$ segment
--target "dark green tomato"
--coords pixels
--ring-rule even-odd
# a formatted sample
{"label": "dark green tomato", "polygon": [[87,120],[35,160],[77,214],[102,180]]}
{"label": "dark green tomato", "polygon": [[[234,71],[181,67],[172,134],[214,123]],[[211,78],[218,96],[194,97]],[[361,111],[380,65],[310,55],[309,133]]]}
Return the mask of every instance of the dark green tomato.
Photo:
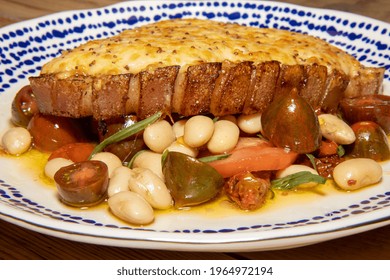
{"label": "dark green tomato", "polygon": [[389,144],[388,139],[383,129],[376,123],[369,121],[365,121],[361,122],[358,122],[352,125],[351,127],[355,133],[356,138],[355,142],[348,148],[348,156],[359,158],[370,158],[376,161],[382,161],[390,159],[390,148]]}
{"label": "dark green tomato", "polygon": [[175,206],[178,208],[186,206],[194,206],[205,202],[215,197],[221,190],[224,183],[223,177],[212,167],[206,163],[201,162],[194,158],[178,152],[168,152],[163,162],[163,171],[166,181],[166,185],[170,192],[175,202]]}
{"label": "dark green tomato", "polygon": [[[142,150],[145,146],[142,135],[142,132],[121,141],[109,145],[104,149],[106,152],[110,152],[116,155],[120,158],[122,162],[128,162],[138,151]],[[136,116],[129,115],[124,117],[102,121],[99,123],[98,128],[99,140],[102,141],[110,136],[123,129],[137,122]]]}
{"label": "dark green tomato", "polygon": [[266,110],[262,114],[261,122],[264,136],[275,146],[283,148],[287,148],[293,151],[301,154],[310,153],[319,148],[321,141],[321,137],[320,128],[317,116],[309,103],[299,96],[297,90],[293,90],[288,94],[284,95],[275,99]]}
{"label": "dark green tomato", "polygon": [[18,126],[26,127],[31,119],[38,111],[38,106],[34,95],[30,86],[25,86],[20,89],[13,100],[11,107],[12,116],[11,119],[12,123]]}
{"label": "dark green tomato", "polygon": [[71,165],[60,168],[55,174],[54,178],[61,201],[68,205],[76,207],[83,207],[96,205],[102,201],[105,197],[108,186],[109,179],[108,174],[108,167],[104,162],[91,160],[90,161],[86,161],[75,163]]}

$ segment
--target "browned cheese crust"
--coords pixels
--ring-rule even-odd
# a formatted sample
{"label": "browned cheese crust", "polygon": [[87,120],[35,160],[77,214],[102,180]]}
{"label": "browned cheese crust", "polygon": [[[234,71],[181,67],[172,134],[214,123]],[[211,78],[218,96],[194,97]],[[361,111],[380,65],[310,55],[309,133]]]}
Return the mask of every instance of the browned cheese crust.
{"label": "browned cheese crust", "polygon": [[118,35],[107,39],[91,41],[64,53],[43,66],[40,76],[30,78],[30,83],[37,99],[39,110],[43,113],[61,116],[78,117],[92,116],[97,119],[106,119],[129,114],[136,114],[142,119],[160,110],[168,114],[175,113],[185,116],[210,113],[216,116],[241,113],[248,114],[263,111],[275,97],[290,92],[294,87],[316,109],[320,109],[326,112],[335,112],[341,98],[381,93],[384,68],[364,67],[353,57],[320,39],[307,35],[281,30],[250,27],[207,20],[189,19],[178,19],[155,23],[124,31]]}

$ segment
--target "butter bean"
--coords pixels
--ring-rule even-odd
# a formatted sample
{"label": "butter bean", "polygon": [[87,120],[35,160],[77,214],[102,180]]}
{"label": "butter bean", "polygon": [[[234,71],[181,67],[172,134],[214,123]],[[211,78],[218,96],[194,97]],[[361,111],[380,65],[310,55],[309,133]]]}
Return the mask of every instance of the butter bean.
{"label": "butter bean", "polygon": [[214,131],[214,123],[212,119],[208,117],[199,115],[190,118],[186,123],[184,129],[184,140],[187,145],[195,148],[200,147],[207,143],[210,139]]}
{"label": "butter bean", "polygon": [[214,132],[211,138],[207,144],[207,147],[210,152],[214,154],[218,154],[230,151],[235,147],[238,141],[239,137],[240,131],[237,125],[230,121],[224,120],[218,120],[214,125]]}
{"label": "butter bean", "polygon": [[137,155],[133,162],[132,168],[136,168],[138,167],[143,168],[147,168],[154,172],[159,177],[164,180],[164,175],[163,175],[161,162],[162,154],[157,153],[150,151],[144,151]]}
{"label": "butter bean", "polygon": [[185,141],[181,140],[182,138],[182,137],[180,137],[180,138],[171,144],[171,145],[165,150],[178,152],[186,154],[192,157],[197,157],[198,153],[198,149],[190,147],[183,142]]}
{"label": "butter bean", "polygon": [[174,131],[173,131],[172,127],[168,122],[164,120],[160,120],[148,126],[144,131],[143,135],[143,139],[148,148],[153,151],[158,153],[162,153],[175,139]]}
{"label": "butter bean", "polygon": [[90,159],[95,160],[99,160],[103,162],[107,165],[109,174],[110,179],[111,177],[113,172],[117,167],[122,166],[122,163],[118,156],[115,155],[115,154],[107,152],[101,152],[97,153]]}
{"label": "butter bean", "polygon": [[25,153],[30,147],[32,142],[31,135],[28,130],[22,127],[13,127],[6,131],[2,138],[2,143],[5,150],[10,154],[15,155],[19,155]]}
{"label": "butter bean", "polygon": [[354,190],[371,185],[377,183],[381,180],[383,172],[380,164],[375,161],[371,159],[365,158],[357,158],[344,161],[335,167],[333,171],[333,178],[337,185],[341,188],[345,190]]}
{"label": "butter bean", "polygon": [[112,175],[109,181],[109,184],[107,192],[108,196],[110,197],[117,193],[124,191],[128,191],[129,189],[129,180],[131,177],[131,169],[127,167],[123,166],[118,166],[112,173]]}
{"label": "butter bean", "polygon": [[253,134],[261,132],[262,128],[261,123],[261,113],[257,113],[255,114],[245,115],[243,114],[238,117],[237,124],[242,131],[249,134]]}
{"label": "butter bean", "polygon": [[183,136],[184,134],[184,128],[187,121],[185,118],[174,123],[172,126],[173,131],[176,138],[177,139]]}
{"label": "butter bean", "polygon": [[318,172],[314,169],[310,167],[305,165],[293,164],[286,168],[278,171],[277,173],[276,171],[276,176],[277,178],[281,178],[300,172],[304,171],[308,171],[313,174],[318,175]]}
{"label": "butter bean", "polygon": [[170,208],[173,204],[172,196],[171,195],[165,184],[160,177],[159,177],[149,169],[140,168],[136,168],[131,170],[131,175],[129,179],[129,186],[130,190],[139,194],[155,209],[166,209]]}
{"label": "butter bean", "polygon": [[354,142],[356,138],[355,134],[351,127],[341,119],[334,115],[330,114],[322,114],[318,116],[321,132],[323,137],[329,140],[331,140],[339,144],[344,145],[350,144]]}
{"label": "butter bean", "polygon": [[55,174],[60,168],[73,164],[73,161],[63,158],[56,158],[49,160],[46,164],[44,170],[45,175],[50,178],[54,180],[54,176]]}
{"label": "butter bean", "polygon": [[[318,172],[314,169],[310,167],[305,165],[293,164],[286,168],[278,171],[275,173],[276,178],[282,178],[299,172],[306,171],[307,171],[313,174],[318,175]],[[314,182],[308,182],[310,183],[306,183],[299,185],[299,188],[309,188],[318,185],[318,183]]]}
{"label": "butter bean", "polygon": [[128,191],[124,191],[115,194],[108,199],[108,204],[110,209],[114,215],[123,220],[130,223],[139,225],[143,225],[151,223],[154,219],[154,210],[146,200],[140,195],[134,192]]}

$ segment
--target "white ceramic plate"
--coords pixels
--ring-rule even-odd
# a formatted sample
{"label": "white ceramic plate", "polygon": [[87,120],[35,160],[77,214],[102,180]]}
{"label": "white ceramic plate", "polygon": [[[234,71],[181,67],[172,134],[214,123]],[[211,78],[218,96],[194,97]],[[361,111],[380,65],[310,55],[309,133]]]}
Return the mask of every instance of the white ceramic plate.
{"label": "white ceramic plate", "polygon": [[[351,193],[328,191],[324,194],[296,195],[280,197],[260,211],[253,213],[241,213],[228,209],[220,212],[219,207],[206,207],[196,211],[188,211],[160,214],[152,225],[143,227],[134,227],[118,221],[103,207],[85,211],[66,207],[58,201],[55,188],[42,185],[39,174],[18,160],[0,156],[0,217],[5,220],[42,233],[77,241],[125,247],[201,251],[246,251],[278,249],[301,246],[357,233],[390,224],[390,163],[383,164],[384,178],[379,185]],[[64,12],[4,27],[0,31],[0,134],[10,125],[10,106],[14,94],[28,82],[27,78],[38,74],[42,64],[58,54],[61,50],[73,47],[87,40],[113,35],[126,28],[131,28],[158,20],[179,17],[197,17],[223,21],[232,21],[249,25],[282,28],[311,34],[322,38],[354,55],[366,65],[390,67],[389,47],[390,24],[352,14],[308,8],[267,1],[244,1],[208,2],[204,1],[180,2],[156,1],[140,2],[123,2],[102,9]],[[388,69],[385,76],[385,89],[389,89],[390,78]]]}

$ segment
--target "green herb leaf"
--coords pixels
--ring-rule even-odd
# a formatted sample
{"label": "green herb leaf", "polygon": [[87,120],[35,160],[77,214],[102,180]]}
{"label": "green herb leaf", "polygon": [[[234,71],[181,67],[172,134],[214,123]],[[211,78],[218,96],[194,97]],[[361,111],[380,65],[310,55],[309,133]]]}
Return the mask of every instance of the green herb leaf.
{"label": "green herb leaf", "polygon": [[311,172],[307,171],[300,171],[302,172],[295,173],[279,179],[273,180],[271,182],[271,188],[281,190],[290,190],[302,184],[311,182],[315,182],[319,184],[324,184],[326,181],[326,179],[318,175],[312,174]]}
{"label": "green herb leaf", "polygon": [[343,146],[341,145],[340,144],[337,148],[337,153],[339,157],[343,157],[345,154],[345,150]]}
{"label": "green herb leaf", "polygon": [[216,155],[204,157],[197,159],[200,161],[206,163],[218,160],[224,159],[230,156],[232,154],[226,154],[222,155]]}
{"label": "green herb leaf", "polygon": [[164,166],[166,159],[168,155],[169,151],[167,148],[163,153],[161,157],[161,166]]}
{"label": "green herb leaf", "polygon": [[125,139],[143,130],[149,125],[153,123],[159,119],[162,115],[162,112],[157,112],[157,113],[143,120],[136,123],[117,132],[104,140],[96,146],[89,157],[90,160],[96,153],[100,152],[107,146]]}
{"label": "green herb leaf", "polygon": [[306,155],[309,159],[314,169],[317,171],[317,167],[315,163],[315,157],[311,154],[306,154]]}

